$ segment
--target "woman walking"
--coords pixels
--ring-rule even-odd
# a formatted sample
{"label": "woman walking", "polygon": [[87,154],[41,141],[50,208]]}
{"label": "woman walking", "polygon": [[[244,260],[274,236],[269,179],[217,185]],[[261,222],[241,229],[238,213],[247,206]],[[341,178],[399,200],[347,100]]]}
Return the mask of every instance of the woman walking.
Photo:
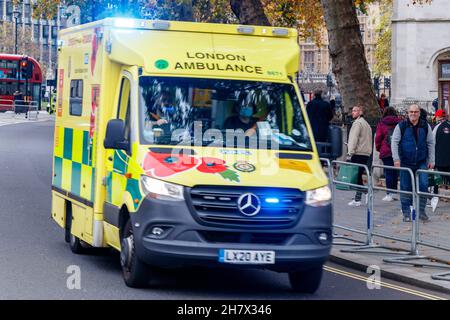
{"label": "woman walking", "polygon": [[[384,109],[382,118],[377,127],[375,143],[376,143],[376,149],[380,154],[380,158],[385,166],[394,166],[391,148],[391,138],[396,125],[401,121],[396,111],[393,107],[388,107]],[[398,171],[389,169],[385,169],[386,187],[390,189],[396,190],[398,182]],[[382,200],[385,201],[393,201],[394,199],[388,191],[386,195]]]}

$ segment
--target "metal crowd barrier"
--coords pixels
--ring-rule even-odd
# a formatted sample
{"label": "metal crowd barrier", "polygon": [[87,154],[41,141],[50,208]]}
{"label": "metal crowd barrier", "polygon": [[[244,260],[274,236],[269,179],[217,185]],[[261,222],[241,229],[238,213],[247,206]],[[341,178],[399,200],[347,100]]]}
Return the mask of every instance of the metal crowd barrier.
{"label": "metal crowd barrier", "polygon": [[[33,101],[15,100],[13,104],[13,108],[14,114],[17,114],[26,113],[27,119],[30,120],[37,120],[38,118],[39,112],[38,105],[37,101]],[[34,117],[31,116],[34,115]]]}
{"label": "metal crowd barrier", "polygon": [[[441,234],[450,238],[450,204],[447,209],[439,215],[439,224],[435,223],[432,221],[418,228],[417,233],[417,240],[418,244],[443,250],[450,251],[450,243],[445,241],[444,237],[439,237]],[[416,175],[416,183],[418,186],[420,174],[425,174],[428,182],[430,176],[436,177],[437,176],[450,178],[450,173],[446,172],[426,170],[417,170]],[[419,204],[420,197],[425,197],[430,198],[435,197],[439,199],[443,199],[450,200],[450,195],[429,193],[428,192],[417,191]],[[438,218],[438,215],[433,215],[432,218]],[[425,227],[433,228],[430,230],[426,230]]]}
{"label": "metal crowd barrier", "polygon": [[[374,245],[372,237],[372,228],[370,224],[370,218],[373,206],[372,191],[370,182],[366,185],[361,185],[340,181],[335,176],[334,167],[336,167],[338,173],[341,165],[357,167],[364,169],[365,173],[369,180],[371,179],[371,174],[367,165],[353,163],[334,160],[336,161],[331,161],[331,166],[329,172],[330,182],[332,186],[334,219],[335,222],[333,226],[335,234],[337,229],[343,230],[362,235],[364,239],[354,239],[347,235],[334,235],[335,239],[339,238],[353,241],[355,243],[341,242],[342,243],[332,242],[336,245],[349,245],[360,248],[372,247]],[[336,208],[337,206],[336,199],[341,198],[337,196],[339,192],[334,188],[339,185],[342,186],[350,187],[348,191],[342,191],[345,192],[354,192],[358,191],[367,194],[368,207],[366,213],[360,213],[361,210],[355,209],[358,212],[348,221],[345,213],[341,214]],[[351,225],[356,222],[356,225]]]}
{"label": "metal crowd barrier", "polygon": [[[341,252],[359,252],[383,254],[397,254],[397,257],[383,259],[383,262],[418,266],[450,269],[450,254],[444,259],[438,257],[434,254],[420,255],[419,250],[419,245],[429,248],[439,249],[450,253],[450,194],[437,194],[420,191],[419,184],[420,175],[447,177],[446,186],[450,180],[450,173],[430,170],[417,170],[415,174],[410,168],[374,165],[370,169],[379,168],[397,171],[400,175],[405,173],[410,177],[412,190],[392,189],[375,185],[374,181],[368,166],[342,161],[331,161],[324,158],[320,158],[328,176],[331,190],[333,195],[333,211],[334,217],[333,230],[333,238],[351,240],[355,243],[333,241],[333,245],[353,245],[352,249],[342,249]],[[367,213],[363,215],[354,212],[350,209],[339,207],[338,200],[344,200],[343,194],[335,190],[338,185],[351,187],[349,191],[366,191],[368,196],[367,207]],[[445,199],[449,201],[448,207],[433,215],[429,214],[431,221],[420,225],[420,197]],[[368,179],[367,184],[363,186],[338,180],[335,172],[341,165],[354,166],[364,169]],[[401,207],[401,201],[385,202],[381,200],[374,205],[375,199],[378,195],[375,191],[397,195],[401,198],[407,196],[411,197],[410,217],[412,222],[404,222]],[[409,245],[409,249],[394,246],[390,243],[382,245],[374,242],[374,237],[390,240],[394,243],[399,242]],[[339,235],[335,232],[336,228],[364,236],[364,240],[354,239],[348,235]],[[434,274],[432,278],[438,280],[450,280],[450,272]],[[368,221],[364,227],[359,219],[362,215]],[[419,262],[422,260],[428,260],[428,262]],[[436,254],[441,255],[442,251]]]}
{"label": "metal crowd barrier", "polygon": [[[441,239],[441,243],[429,241],[431,239],[422,239],[424,235],[423,230],[421,233],[420,229],[425,228],[425,225],[420,226],[417,213],[413,225],[413,239],[412,243],[416,246],[416,254],[409,257],[386,259],[382,260],[385,262],[424,267],[428,267],[450,269],[450,260],[441,259],[435,256],[427,255],[419,255],[417,245],[440,249],[449,252],[450,248],[447,242],[448,240]],[[427,190],[429,186],[428,179],[431,174],[434,178],[437,175],[450,177],[450,173],[431,170],[421,170],[416,171],[415,176],[414,185],[419,186],[420,175],[426,175],[427,181]],[[449,235],[450,223],[447,219],[443,219],[440,227],[434,221],[429,221],[427,226],[430,230],[428,232],[432,233],[436,232],[436,228],[442,228],[444,235]],[[415,207],[419,210],[421,197],[436,197],[450,199],[450,196],[438,195],[432,193],[420,191],[420,188],[416,188],[416,192]],[[432,278],[436,280],[450,280],[448,273],[432,275]],[[448,217],[450,211],[446,211],[444,214]],[[426,260],[429,262],[419,262],[422,260]]]}
{"label": "metal crowd barrier", "polygon": [[[411,169],[407,168],[379,165],[373,165],[372,168],[378,168],[387,170],[398,171],[399,177],[403,171],[411,178],[412,191],[406,191],[399,189],[392,189],[375,185],[373,179],[371,182],[374,191],[379,191],[388,194],[397,194],[401,196],[407,196],[411,197],[411,202],[412,206],[409,213],[411,218],[411,223],[403,222],[403,215],[401,211],[401,207],[400,202],[395,201],[386,203],[382,203],[382,212],[378,206],[377,207],[372,216],[372,224],[374,227],[373,235],[386,239],[402,242],[411,243],[409,254],[414,255],[418,255],[417,244],[417,216],[416,187],[414,183],[414,174]],[[392,246],[385,246],[383,247],[404,252],[409,252],[401,248],[395,248]],[[391,207],[393,203],[394,208]],[[374,192],[374,198],[376,196]]]}
{"label": "metal crowd barrier", "polygon": [[[363,241],[357,240],[347,236],[338,234],[337,231],[333,230],[333,244],[336,245],[363,245],[366,243]],[[334,168],[331,163],[331,160],[327,158],[320,158],[321,163],[328,178],[329,184],[330,189],[332,194],[332,203],[334,200],[334,194],[335,192],[333,187],[334,169]],[[340,242],[336,239],[341,239],[345,241]]]}

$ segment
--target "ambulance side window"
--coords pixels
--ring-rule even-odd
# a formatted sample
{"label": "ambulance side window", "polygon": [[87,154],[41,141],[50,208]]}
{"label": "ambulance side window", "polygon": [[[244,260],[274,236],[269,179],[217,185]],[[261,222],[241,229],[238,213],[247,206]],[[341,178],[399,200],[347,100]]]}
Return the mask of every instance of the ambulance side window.
{"label": "ambulance side window", "polygon": [[82,114],[82,109],[83,87],[83,80],[71,80],[70,87],[70,115],[75,116],[81,116]]}
{"label": "ambulance side window", "polygon": [[121,84],[120,94],[119,98],[118,107],[117,118],[123,120],[125,124],[125,136],[127,141],[130,141],[130,92],[131,86],[129,78],[123,78]]}

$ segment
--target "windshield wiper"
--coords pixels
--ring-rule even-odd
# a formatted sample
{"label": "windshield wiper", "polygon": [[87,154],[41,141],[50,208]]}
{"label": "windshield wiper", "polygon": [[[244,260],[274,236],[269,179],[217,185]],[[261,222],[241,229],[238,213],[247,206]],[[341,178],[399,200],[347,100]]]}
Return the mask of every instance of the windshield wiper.
{"label": "windshield wiper", "polygon": [[313,150],[310,148],[305,147],[298,145],[279,145],[279,149],[282,150],[302,151],[307,151],[311,152]]}

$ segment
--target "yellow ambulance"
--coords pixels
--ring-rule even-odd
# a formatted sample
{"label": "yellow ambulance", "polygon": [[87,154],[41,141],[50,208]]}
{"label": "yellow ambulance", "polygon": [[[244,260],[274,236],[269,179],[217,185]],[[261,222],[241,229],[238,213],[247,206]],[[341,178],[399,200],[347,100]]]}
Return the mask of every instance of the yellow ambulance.
{"label": "yellow ambulance", "polygon": [[299,65],[299,50],[296,30],[282,28],[109,18],[104,20],[65,29],[58,34],[58,74],[52,186],[52,217],[65,232],[65,238],[74,253],[82,253],[88,247],[111,247],[119,251],[124,281],[130,287],[146,286],[157,268],[178,268],[190,266],[227,266],[237,268],[261,268],[288,273],[294,291],[314,292],[320,284],[322,266],[330,253],[332,233],[331,195],[295,78]]}

